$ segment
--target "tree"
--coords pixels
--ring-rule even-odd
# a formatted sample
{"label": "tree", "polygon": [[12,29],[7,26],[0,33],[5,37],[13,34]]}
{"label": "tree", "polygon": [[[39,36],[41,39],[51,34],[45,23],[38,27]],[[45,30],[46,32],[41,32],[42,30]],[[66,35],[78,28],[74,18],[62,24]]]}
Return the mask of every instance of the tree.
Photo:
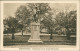
{"label": "tree", "polygon": [[[51,10],[52,10],[49,5],[48,3],[29,3],[23,6],[21,6],[17,9],[16,13],[16,17],[19,19],[17,20],[20,20],[22,25],[26,24],[29,23],[30,24],[32,22],[36,22],[37,23],[38,22],[42,24],[44,24],[45,28],[46,26],[49,31],[51,35],[51,40],[52,38],[52,29],[53,25],[52,14]],[[28,22],[29,19],[30,22]],[[28,20],[27,21],[27,19],[28,19]],[[42,19],[43,19],[43,20],[42,21]],[[21,20],[22,20],[22,21],[21,22]],[[24,22],[24,23],[23,24],[23,22]],[[27,22],[28,23],[26,23],[26,22]],[[47,23],[49,24],[46,24]]]}
{"label": "tree", "polygon": [[76,14],[77,16],[76,11],[72,11],[74,10],[67,12],[68,13],[60,12],[56,15],[55,21],[56,20],[57,21],[57,25],[61,26],[67,29],[67,33],[66,33],[68,38],[70,38],[71,32],[70,34],[71,30],[69,29],[74,28],[75,30],[76,26]]}
{"label": "tree", "polygon": [[70,12],[66,14],[67,13],[61,12],[59,12],[56,16],[55,20],[56,20],[58,25],[65,27],[69,25],[75,25],[73,26],[69,26],[72,27],[76,27],[76,11],[70,11]]}
{"label": "tree", "polygon": [[76,12],[78,11],[74,10],[76,11],[70,11],[68,15],[69,19],[69,23],[71,28],[76,28],[76,19],[77,13]]}
{"label": "tree", "polygon": [[21,5],[17,10],[15,14],[16,18],[20,24],[19,27],[22,31],[22,36],[23,34],[23,28],[27,26],[29,26],[30,22],[30,16],[31,16],[30,12],[25,5]]}
{"label": "tree", "polygon": [[65,27],[67,23],[67,18],[65,17],[65,13],[63,12],[59,12],[56,16],[55,21],[56,19],[57,25],[59,25]]}
{"label": "tree", "polygon": [[53,38],[52,33],[53,35],[53,30],[55,29],[53,29],[55,25],[54,22],[53,18],[52,17],[52,13],[48,12],[50,13],[46,14],[44,18],[41,22],[47,29],[50,35],[50,39],[51,39]]}
{"label": "tree", "polygon": [[[68,15],[68,17],[69,21],[68,19],[69,22],[67,26],[67,33],[68,31],[67,36],[67,39],[70,40],[70,35],[72,34],[76,34],[76,17],[77,13],[76,12],[78,11],[70,11]],[[70,30],[68,30],[68,29],[69,29]],[[74,30],[74,31],[73,32],[73,30]]]}
{"label": "tree", "polygon": [[27,5],[28,9],[29,9],[32,16],[31,20],[34,22],[40,22],[41,20],[41,18],[43,18],[46,12],[47,13],[50,12],[48,11],[52,9],[50,8],[48,3],[30,3],[28,4]]}
{"label": "tree", "polygon": [[[41,18],[43,18],[45,13],[46,13],[50,10],[51,10],[48,3],[29,3],[25,5],[21,5],[17,10],[15,14],[15,15],[17,19],[17,21],[18,19],[21,24],[22,24],[21,29],[22,31],[23,32],[23,27],[24,27],[26,26],[24,25],[29,26],[31,22],[40,22],[41,20]],[[22,35],[24,34],[22,32]]]}
{"label": "tree", "polygon": [[16,29],[17,29],[18,25],[18,21],[16,20],[17,19],[11,16],[9,16],[6,20],[5,18],[4,27],[6,24],[8,31],[9,29],[12,34],[12,39],[16,39],[15,38],[14,34]]}
{"label": "tree", "polygon": [[[31,5],[31,2],[28,6],[31,11],[33,16],[32,19],[35,23],[37,19],[37,22],[39,22],[45,26],[48,30],[50,34],[50,39],[52,39],[52,34],[54,25],[54,21],[52,19],[52,14],[54,14],[50,11],[52,10],[49,5],[48,3],[37,3],[33,4],[33,2]],[[34,14],[33,15],[33,13],[34,13]],[[44,20],[41,20],[42,19]]]}

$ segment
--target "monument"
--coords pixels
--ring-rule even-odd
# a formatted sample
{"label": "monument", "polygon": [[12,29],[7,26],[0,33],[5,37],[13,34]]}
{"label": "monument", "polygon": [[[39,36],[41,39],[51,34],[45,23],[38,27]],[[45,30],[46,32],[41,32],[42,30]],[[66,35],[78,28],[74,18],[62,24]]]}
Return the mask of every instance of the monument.
{"label": "monument", "polygon": [[35,42],[42,43],[41,39],[40,38],[40,23],[38,18],[39,10],[37,6],[36,6],[34,10],[32,10],[36,13],[33,15],[33,20],[31,24],[31,35],[28,41],[29,42]]}
{"label": "monument", "polygon": [[33,22],[32,24],[31,22],[31,35],[29,40],[27,41],[30,42],[42,42],[40,38],[40,23]]}

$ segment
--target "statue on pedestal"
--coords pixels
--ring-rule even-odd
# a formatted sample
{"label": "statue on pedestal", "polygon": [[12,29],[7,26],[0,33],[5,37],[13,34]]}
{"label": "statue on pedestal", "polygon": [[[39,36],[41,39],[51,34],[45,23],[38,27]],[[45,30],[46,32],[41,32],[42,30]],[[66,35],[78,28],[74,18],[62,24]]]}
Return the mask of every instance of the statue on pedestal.
{"label": "statue on pedestal", "polygon": [[31,25],[31,35],[29,40],[27,41],[30,42],[35,42],[42,43],[41,39],[40,38],[40,27],[39,16],[38,17],[39,13],[39,8],[37,7],[35,7],[34,11],[33,9],[34,13]]}

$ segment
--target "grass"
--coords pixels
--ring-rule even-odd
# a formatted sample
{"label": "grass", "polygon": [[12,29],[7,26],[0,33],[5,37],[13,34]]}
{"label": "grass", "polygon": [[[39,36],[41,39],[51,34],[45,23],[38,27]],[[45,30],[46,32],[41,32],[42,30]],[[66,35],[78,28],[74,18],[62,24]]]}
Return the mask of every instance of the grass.
{"label": "grass", "polygon": [[22,35],[24,36],[20,35],[15,35],[15,39],[13,40],[11,39],[11,35],[4,35],[4,39],[3,44],[4,46],[15,45],[76,45],[76,39],[75,38],[71,38],[71,40],[67,40],[67,37],[63,36],[53,36],[53,39],[50,41],[49,35],[41,35],[40,37],[43,42],[44,43],[29,43],[28,40],[30,37],[29,35]]}

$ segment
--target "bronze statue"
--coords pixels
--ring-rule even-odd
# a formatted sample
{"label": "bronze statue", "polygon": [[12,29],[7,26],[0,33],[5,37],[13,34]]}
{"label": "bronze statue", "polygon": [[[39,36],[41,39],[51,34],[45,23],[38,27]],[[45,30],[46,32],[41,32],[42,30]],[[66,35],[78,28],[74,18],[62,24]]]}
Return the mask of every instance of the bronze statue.
{"label": "bronze statue", "polygon": [[35,13],[33,16],[33,21],[37,23],[39,21],[38,18],[39,20],[38,14],[39,16],[39,11],[40,11],[38,7],[35,7],[34,11]]}

